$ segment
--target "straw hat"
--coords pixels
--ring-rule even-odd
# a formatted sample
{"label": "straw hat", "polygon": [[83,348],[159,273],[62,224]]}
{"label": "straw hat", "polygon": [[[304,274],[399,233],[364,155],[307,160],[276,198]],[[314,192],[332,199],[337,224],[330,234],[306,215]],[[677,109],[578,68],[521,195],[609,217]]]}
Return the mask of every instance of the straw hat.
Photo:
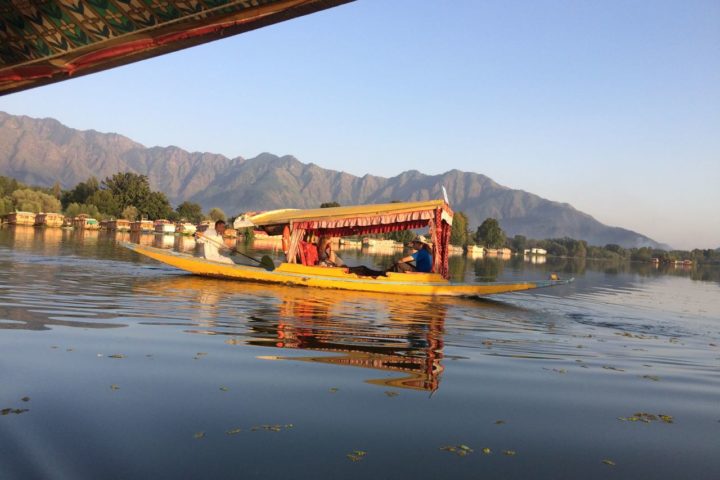
{"label": "straw hat", "polygon": [[413,239],[411,243],[421,243],[427,245],[429,245],[429,243],[425,237],[421,235],[418,235]]}

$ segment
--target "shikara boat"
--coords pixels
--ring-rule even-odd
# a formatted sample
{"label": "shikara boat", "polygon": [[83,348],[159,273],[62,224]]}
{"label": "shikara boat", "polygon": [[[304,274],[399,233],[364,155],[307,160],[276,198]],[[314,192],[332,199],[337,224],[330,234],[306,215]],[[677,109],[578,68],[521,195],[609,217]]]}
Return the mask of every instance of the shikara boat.
{"label": "shikara boat", "polygon": [[[199,275],[239,280],[344,290],[403,294],[448,296],[480,296],[539,288],[565,284],[572,280],[556,280],[517,282],[455,283],[449,281],[448,250],[453,213],[448,204],[442,200],[354,206],[304,210],[291,209],[271,211],[241,217],[234,222],[235,228],[257,227],[272,235],[283,234],[286,261],[277,266],[267,264],[263,261],[261,266],[220,263],[172,251],[123,242],[123,246],[143,255],[188,272]],[[428,228],[432,245],[433,268],[431,273],[387,273],[368,275],[353,273],[346,267],[329,267],[304,264],[303,244],[308,235],[340,237],[357,235],[378,234],[404,230],[413,230]]]}

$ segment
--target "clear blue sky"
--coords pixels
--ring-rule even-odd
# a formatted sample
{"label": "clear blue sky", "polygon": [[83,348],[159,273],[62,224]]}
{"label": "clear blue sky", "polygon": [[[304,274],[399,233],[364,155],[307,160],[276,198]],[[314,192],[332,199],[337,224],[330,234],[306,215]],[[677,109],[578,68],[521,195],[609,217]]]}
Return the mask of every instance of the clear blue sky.
{"label": "clear blue sky", "polygon": [[555,201],[567,202],[607,224],[632,229],[678,248],[717,248],[720,244],[720,1],[499,1],[457,0],[450,2],[359,0],[353,3],[198,47],[78,79],[1,97],[0,110],[37,117],[53,117],[73,128],[121,133],[147,146],[176,145],[191,151],[205,151],[249,158],[263,152],[294,155],[302,162],[359,175],[368,173],[389,177],[411,168],[433,175],[453,168],[485,174],[504,186],[525,190]]}

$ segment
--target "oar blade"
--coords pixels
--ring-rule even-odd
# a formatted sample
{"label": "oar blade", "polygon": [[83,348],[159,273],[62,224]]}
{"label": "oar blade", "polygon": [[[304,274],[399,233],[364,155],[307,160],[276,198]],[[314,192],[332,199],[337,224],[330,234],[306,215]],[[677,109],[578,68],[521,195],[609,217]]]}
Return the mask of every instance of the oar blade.
{"label": "oar blade", "polygon": [[273,271],[275,269],[275,265],[273,259],[267,255],[265,255],[261,258],[260,262],[260,266],[264,268],[269,271]]}

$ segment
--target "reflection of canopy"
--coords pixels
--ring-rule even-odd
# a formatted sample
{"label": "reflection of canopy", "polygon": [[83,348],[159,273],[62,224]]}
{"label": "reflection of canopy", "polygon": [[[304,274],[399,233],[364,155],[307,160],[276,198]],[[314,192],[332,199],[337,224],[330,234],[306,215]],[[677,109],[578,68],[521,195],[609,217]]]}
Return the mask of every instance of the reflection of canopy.
{"label": "reflection of canopy", "polygon": [[247,215],[235,222],[234,227],[252,226],[259,227],[271,234],[280,234],[286,226],[292,233],[288,256],[289,260],[293,261],[299,242],[307,232],[320,235],[341,236],[376,234],[429,227],[430,231],[434,262],[433,271],[448,278],[448,245],[453,214],[449,206],[442,199],[417,202],[405,202],[298,210],[289,209],[272,211],[251,215]]}
{"label": "reflection of canopy", "polygon": [[136,0],[11,0],[0,2],[0,95],[95,72],[149,58],[255,29],[352,1],[348,0],[170,0],[158,1]]}

